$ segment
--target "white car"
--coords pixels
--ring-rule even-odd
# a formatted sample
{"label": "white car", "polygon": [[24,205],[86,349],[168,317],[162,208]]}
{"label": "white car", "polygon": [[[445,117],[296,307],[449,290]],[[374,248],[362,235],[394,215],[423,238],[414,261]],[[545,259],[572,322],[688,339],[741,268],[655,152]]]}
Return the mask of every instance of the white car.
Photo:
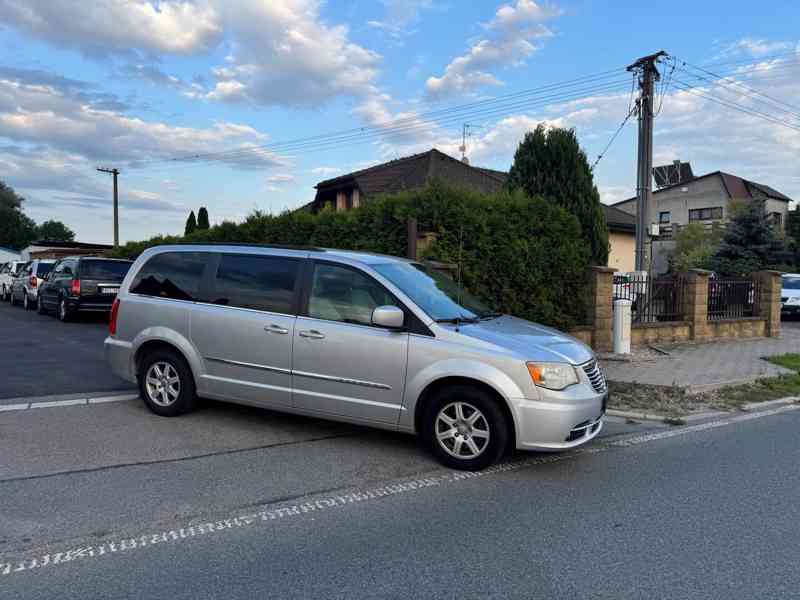
{"label": "white car", "polygon": [[791,317],[800,315],[800,274],[794,273],[782,274],[781,309],[781,315],[785,317]]}
{"label": "white car", "polygon": [[10,300],[11,292],[11,285],[14,278],[27,263],[26,261],[11,261],[0,265],[0,300],[5,301]]}
{"label": "white car", "polygon": [[11,297],[10,301],[12,305],[22,303],[23,307],[27,310],[35,308],[37,304],[38,289],[44,280],[44,278],[52,269],[56,261],[51,259],[49,260],[37,260],[27,263],[25,267],[12,282],[11,290]]}

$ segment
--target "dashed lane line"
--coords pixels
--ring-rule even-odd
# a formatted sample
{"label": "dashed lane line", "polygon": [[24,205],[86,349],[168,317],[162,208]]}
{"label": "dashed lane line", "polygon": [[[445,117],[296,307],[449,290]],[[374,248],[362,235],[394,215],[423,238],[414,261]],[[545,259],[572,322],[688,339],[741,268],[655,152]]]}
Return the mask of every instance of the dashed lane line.
{"label": "dashed lane line", "polygon": [[196,538],[217,537],[226,531],[258,526],[264,523],[301,517],[306,514],[332,510],[396,495],[407,494],[427,488],[444,486],[541,465],[574,459],[579,456],[601,453],[620,448],[627,448],[660,440],[719,428],[800,409],[800,405],[793,404],[767,410],[730,417],[700,424],[645,434],[636,434],[559,454],[549,454],[496,465],[479,472],[447,471],[434,471],[427,476],[410,479],[399,479],[375,487],[345,490],[334,494],[328,492],[320,495],[306,496],[302,502],[265,504],[245,511],[240,509],[221,519],[200,521],[172,529],[146,532],[137,536],[111,537],[98,543],[73,547],[60,552],[53,552],[20,558],[0,557],[0,577],[12,576],[27,572],[37,573],[54,566],[114,555],[130,557],[133,551],[145,549],[153,545],[182,543]]}
{"label": "dashed lane line", "polygon": [[136,399],[140,396],[135,393],[108,396],[73,398],[68,399],[48,401],[18,402],[11,404],[0,404],[0,412],[5,412],[35,409],[68,407],[72,406],[97,404],[128,401]]}

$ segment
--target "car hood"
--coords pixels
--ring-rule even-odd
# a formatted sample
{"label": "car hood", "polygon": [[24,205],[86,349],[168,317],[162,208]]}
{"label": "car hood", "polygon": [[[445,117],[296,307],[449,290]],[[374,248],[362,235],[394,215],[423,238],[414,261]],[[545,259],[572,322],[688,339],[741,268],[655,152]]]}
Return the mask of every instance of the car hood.
{"label": "car hood", "polygon": [[462,335],[513,351],[528,360],[559,362],[568,362],[576,365],[589,361],[594,355],[590,348],[578,340],[558,330],[511,316],[504,316],[475,323],[462,324],[457,332]]}

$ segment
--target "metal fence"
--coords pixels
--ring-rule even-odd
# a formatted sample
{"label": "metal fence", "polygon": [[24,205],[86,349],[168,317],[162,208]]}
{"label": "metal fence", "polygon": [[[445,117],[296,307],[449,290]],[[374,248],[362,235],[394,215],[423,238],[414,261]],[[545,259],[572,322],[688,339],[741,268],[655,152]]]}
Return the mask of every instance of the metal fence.
{"label": "metal fence", "polygon": [[759,283],[751,279],[724,279],[714,278],[709,280],[708,289],[708,320],[712,321],[756,316],[760,310],[758,306],[760,287]]}
{"label": "metal fence", "polygon": [[613,289],[614,299],[624,299],[632,301],[632,322],[637,323],[647,323],[677,321],[684,319],[684,301],[686,285],[685,279],[679,275],[651,276],[644,272],[613,276]]}

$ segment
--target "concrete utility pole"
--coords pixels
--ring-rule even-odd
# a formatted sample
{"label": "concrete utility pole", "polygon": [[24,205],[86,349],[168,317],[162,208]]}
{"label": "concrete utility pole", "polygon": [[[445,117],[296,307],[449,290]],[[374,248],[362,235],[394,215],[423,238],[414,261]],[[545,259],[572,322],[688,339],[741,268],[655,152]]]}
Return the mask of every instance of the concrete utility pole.
{"label": "concrete utility pole", "polygon": [[113,245],[116,249],[119,245],[119,233],[118,210],[118,180],[119,170],[115,168],[96,168],[100,172],[109,173],[113,175],[113,218],[114,240]]}
{"label": "concrete utility pole", "polygon": [[637,211],[635,267],[636,271],[648,271],[651,264],[649,253],[649,230],[655,210],[652,204],[652,185],[651,180],[653,149],[653,121],[654,83],[661,78],[656,66],[660,58],[667,56],[666,52],[660,51],[654,54],[643,57],[627,67],[627,71],[637,73],[640,93],[637,101],[638,123],[637,189]]}

